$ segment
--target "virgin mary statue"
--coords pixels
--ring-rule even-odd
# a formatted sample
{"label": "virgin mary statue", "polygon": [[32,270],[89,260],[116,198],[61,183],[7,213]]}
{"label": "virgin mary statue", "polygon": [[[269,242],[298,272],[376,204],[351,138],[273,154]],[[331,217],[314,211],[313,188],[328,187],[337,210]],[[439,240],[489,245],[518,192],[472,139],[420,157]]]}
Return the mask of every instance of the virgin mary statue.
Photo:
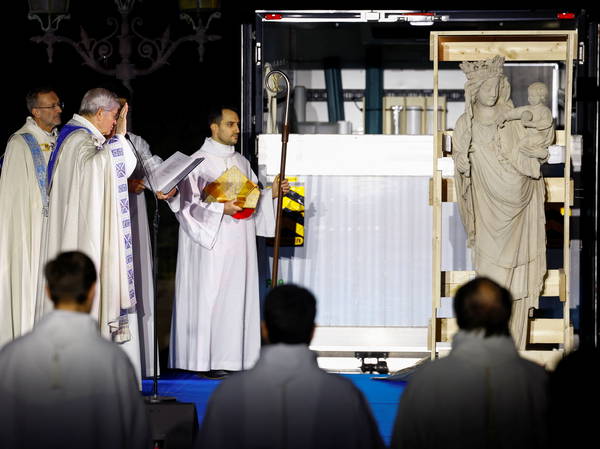
{"label": "virgin mary statue", "polygon": [[453,135],[453,157],[455,164],[455,179],[460,213],[468,238],[468,246],[472,249],[473,263],[478,276],[487,276],[510,290],[514,298],[511,329],[517,348],[524,350],[527,338],[527,316],[529,308],[537,306],[546,270],[545,244],[544,183],[539,166],[547,160],[548,152],[542,158],[528,156],[519,150],[519,143],[526,135],[526,130],[518,119],[504,123],[505,114],[514,107],[510,98],[510,85],[503,72],[504,58],[497,56],[484,61],[464,62],[460,66],[467,79],[465,86],[465,112],[458,118]]}

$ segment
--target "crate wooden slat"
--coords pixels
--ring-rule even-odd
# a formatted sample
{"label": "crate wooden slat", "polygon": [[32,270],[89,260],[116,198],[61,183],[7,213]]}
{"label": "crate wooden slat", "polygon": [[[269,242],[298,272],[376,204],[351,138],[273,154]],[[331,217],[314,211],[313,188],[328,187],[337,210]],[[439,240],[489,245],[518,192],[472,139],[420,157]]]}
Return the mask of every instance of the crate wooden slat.
{"label": "crate wooden slat", "polygon": [[[467,270],[461,271],[458,270],[454,271],[443,271],[441,278],[441,297],[453,297],[459,287],[470,280],[476,277],[476,272]],[[563,302],[565,299],[566,277],[563,269],[556,269],[552,270],[548,270],[543,285],[541,296],[554,296],[559,297]]]}
{"label": "crate wooden slat", "polygon": [[[529,338],[528,340],[530,344],[560,344],[564,343],[564,323],[563,319],[552,319],[538,318],[530,320]],[[437,318],[436,329],[436,342],[450,342],[458,330],[458,326],[455,318]]]}
{"label": "crate wooden slat", "polygon": [[[568,32],[558,32],[538,30],[531,31],[501,32],[482,31],[476,32],[441,32],[437,33],[438,61],[471,61],[487,59],[499,55],[504,56],[507,61],[563,61],[569,58],[568,44],[569,46]],[[434,39],[432,35],[430,49],[430,58],[433,59]]]}
{"label": "crate wooden slat", "polygon": [[564,343],[564,322],[563,318],[555,319],[538,318],[530,320],[529,343],[534,344],[560,344]]}
{"label": "crate wooden slat", "polygon": [[436,342],[450,342],[455,333],[458,331],[458,326],[455,318],[437,318],[436,333]]}
{"label": "crate wooden slat", "polygon": [[[554,178],[544,178],[544,182],[546,187],[546,203],[563,203],[565,199],[564,178],[552,177]],[[443,202],[456,202],[456,195],[454,177],[442,178],[442,192],[441,197]],[[571,205],[573,205],[574,191],[574,181],[570,179],[570,199]],[[433,188],[431,178],[429,184],[429,204],[432,205],[432,194]]]}

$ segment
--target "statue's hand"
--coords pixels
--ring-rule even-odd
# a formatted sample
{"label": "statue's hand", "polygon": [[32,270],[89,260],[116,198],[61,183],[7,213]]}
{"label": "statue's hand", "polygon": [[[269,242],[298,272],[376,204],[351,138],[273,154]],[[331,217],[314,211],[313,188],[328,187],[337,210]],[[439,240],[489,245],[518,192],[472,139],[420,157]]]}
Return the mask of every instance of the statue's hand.
{"label": "statue's hand", "polygon": [[498,115],[496,119],[496,125],[500,127],[504,127],[505,122],[507,121],[507,117],[506,114],[502,113]]}
{"label": "statue's hand", "polygon": [[467,154],[462,153],[464,154],[457,155],[459,156],[455,159],[455,166],[458,171],[463,174],[468,172],[470,168],[470,162],[469,162]]}

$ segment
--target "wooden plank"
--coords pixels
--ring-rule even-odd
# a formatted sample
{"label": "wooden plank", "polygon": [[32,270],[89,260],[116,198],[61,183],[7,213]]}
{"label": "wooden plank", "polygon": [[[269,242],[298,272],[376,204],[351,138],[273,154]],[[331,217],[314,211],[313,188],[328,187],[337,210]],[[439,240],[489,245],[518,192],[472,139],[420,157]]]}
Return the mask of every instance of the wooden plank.
{"label": "wooden plank", "polygon": [[[546,203],[563,203],[565,200],[564,178],[544,178],[544,182],[546,187]],[[456,202],[456,195],[454,177],[442,178],[442,190],[441,197],[443,202]],[[574,181],[570,179],[570,189],[568,193],[571,205],[573,205],[574,191]],[[429,185],[429,204],[432,205],[432,182],[430,178]]]}
{"label": "wooden plank", "polygon": [[[539,318],[530,320],[529,343],[534,344],[560,344],[564,342],[564,338],[563,319],[548,319]],[[459,329],[455,318],[436,318],[436,342],[449,342]]]}
{"label": "wooden plank", "polygon": [[574,189],[574,181],[570,180],[569,192],[565,192],[565,181],[563,177],[559,178],[543,178],[546,186],[546,203],[564,203],[567,199],[564,194],[567,193],[569,200],[570,204],[573,205]]}
{"label": "wooden plank", "polygon": [[565,350],[561,349],[549,351],[547,350],[533,350],[519,351],[519,354],[524,358],[531,361],[535,362],[544,367],[549,371],[553,371],[558,363],[562,358]]}
{"label": "wooden plank", "polygon": [[[565,273],[565,287],[563,309],[563,314],[564,324],[563,328],[564,342],[564,347],[566,351],[571,351],[573,344],[573,335],[569,332],[570,316],[570,270],[571,266],[570,257],[571,253],[570,248],[570,221],[572,201],[574,194],[572,189],[565,189],[563,224],[563,266]],[[573,79],[573,64],[569,62],[566,66],[565,95],[565,111],[572,111]],[[569,137],[566,142],[565,156],[564,177],[570,180],[571,176],[571,147],[572,141]],[[568,48],[567,61],[571,61],[577,58],[577,34],[570,34],[569,41],[573,43]],[[565,116],[565,136],[571,136],[572,114],[568,113]]]}
{"label": "wooden plank", "polygon": [[555,144],[564,146],[566,145],[565,136],[565,131],[563,130],[556,130],[555,133]]}
{"label": "wooden plank", "polygon": [[440,41],[440,60],[445,61],[471,61],[488,59],[498,55],[504,56],[506,61],[561,61],[566,59],[567,55],[566,46],[566,42],[548,41],[543,40],[539,41],[532,40],[524,41],[508,41],[464,42]]}
{"label": "wooden plank", "polygon": [[436,342],[450,342],[458,330],[458,326],[455,318],[437,318],[436,333]]}
{"label": "wooden plank", "polygon": [[476,271],[443,271],[441,279],[442,280],[441,293],[441,297],[453,297],[459,287],[476,277]]}
{"label": "wooden plank", "polygon": [[[476,272],[471,270],[461,271],[442,271],[441,276],[441,297],[453,297],[459,287],[470,280],[476,277]],[[540,296],[556,296],[564,300],[566,289],[566,277],[563,269],[557,269],[553,270],[548,270],[544,282],[541,294]]]}
{"label": "wooden plank", "polygon": [[562,318],[556,319],[550,319],[539,318],[530,320],[529,344],[560,344],[564,343],[564,321]]}
{"label": "wooden plank", "polygon": [[430,59],[433,60],[435,51],[439,61],[458,61],[487,59],[498,54],[503,55],[508,60],[532,60],[541,61],[545,60],[560,61],[572,60],[577,50],[576,30],[518,30],[497,31],[451,31],[431,32],[430,37]]}
{"label": "wooden plank", "polygon": [[553,270],[548,270],[546,276],[544,280],[544,284],[540,296],[558,296],[561,301],[565,301],[566,297],[566,277],[564,269],[557,269]]}
{"label": "wooden plank", "polygon": [[[442,222],[442,201],[441,197],[442,187],[442,175],[438,168],[438,159],[437,155],[439,146],[439,132],[433,132],[433,158],[432,162],[433,174],[432,195],[431,199],[432,207],[432,297],[430,325],[430,330],[428,342],[428,347],[430,351],[430,358],[435,360],[437,353],[436,340],[435,336],[437,332],[437,311],[441,304],[441,244]],[[439,95],[438,87],[439,81],[439,70],[438,63],[439,61],[437,36],[434,36],[433,63],[433,86],[434,110],[437,111]],[[440,129],[437,122],[437,113],[433,113],[434,130]]]}

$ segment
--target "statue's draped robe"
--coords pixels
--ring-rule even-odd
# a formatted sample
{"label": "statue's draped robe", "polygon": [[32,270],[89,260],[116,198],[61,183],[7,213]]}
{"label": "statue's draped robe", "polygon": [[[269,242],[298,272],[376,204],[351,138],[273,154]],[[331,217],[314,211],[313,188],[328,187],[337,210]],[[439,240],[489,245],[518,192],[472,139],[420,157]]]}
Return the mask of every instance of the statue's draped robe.
{"label": "statue's draped robe", "polygon": [[32,118],[28,117],[25,124],[10,138],[6,149],[0,184],[0,346],[32,329],[36,318],[42,314],[43,306],[36,302],[36,286],[42,271],[41,260],[41,247],[42,231],[46,218],[43,213],[43,202],[33,157],[30,148],[22,136],[23,133],[30,133],[37,142],[43,157],[43,168],[45,168],[56,140],[56,132],[49,133],[41,129]]}
{"label": "statue's draped robe", "polygon": [[[470,122],[469,117],[464,113],[457,121],[453,138],[453,157],[455,161],[468,153],[469,169],[462,173],[457,169],[455,175],[456,188],[460,213],[468,236],[468,246],[472,248],[474,266],[478,275],[489,277],[510,290],[514,298],[511,328],[517,347],[523,350],[526,340],[527,314],[529,307],[537,307],[546,269],[545,244],[545,220],[544,209],[545,185],[540,173],[540,165],[544,160],[527,157],[519,151],[519,142],[525,135],[525,131],[518,121],[511,121],[499,128],[495,123],[485,124],[475,119]],[[498,113],[509,106],[497,105]]]}

